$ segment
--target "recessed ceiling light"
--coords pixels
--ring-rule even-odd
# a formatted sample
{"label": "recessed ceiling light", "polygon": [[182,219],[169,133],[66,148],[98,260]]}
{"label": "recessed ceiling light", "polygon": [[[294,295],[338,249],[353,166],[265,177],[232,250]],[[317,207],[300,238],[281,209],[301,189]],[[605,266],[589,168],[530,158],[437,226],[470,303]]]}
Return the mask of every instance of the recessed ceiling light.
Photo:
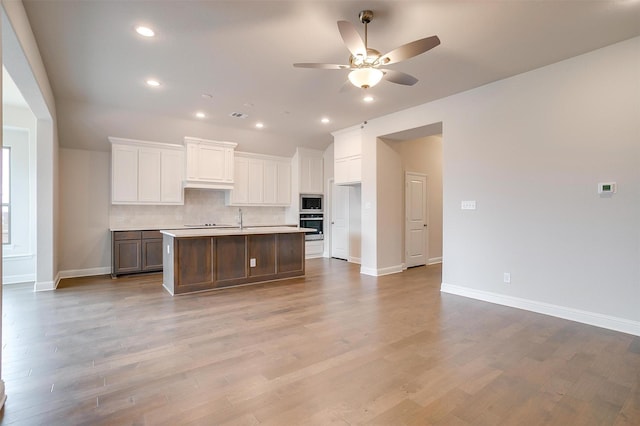
{"label": "recessed ceiling light", "polygon": [[195,115],[196,117],[201,119],[206,118],[206,116],[204,112],[198,111]]}
{"label": "recessed ceiling light", "polygon": [[155,36],[155,32],[150,28],[143,26],[139,26],[135,28],[135,29],[138,34],[145,37],[151,37]]}
{"label": "recessed ceiling light", "polygon": [[322,124],[323,123],[326,124],[330,122],[329,118],[325,117],[321,119]]}
{"label": "recessed ceiling light", "polygon": [[374,100],[373,96],[367,95],[369,96],[365,96],[363,99],[364,102],[372,102]]}
{"label": "recessed ceiling light", "polygon": [[160,82],[154,79],[148,79],[146,82],[147,85],[152,87],[156,87],[160,86]]}
{"label": "recessed ceiling light", "polygon": [[255,127],[260,129],[264,127],[264,124],[261,122],[257,122],[255,125]]}

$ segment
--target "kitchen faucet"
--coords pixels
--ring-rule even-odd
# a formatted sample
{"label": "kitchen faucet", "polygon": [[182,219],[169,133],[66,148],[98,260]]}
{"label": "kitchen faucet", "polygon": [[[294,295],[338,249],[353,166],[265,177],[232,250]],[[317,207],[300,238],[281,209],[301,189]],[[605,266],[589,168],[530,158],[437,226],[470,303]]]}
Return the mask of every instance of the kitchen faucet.
{"label": "kitchen faucet", "polygon": [[238,222],[240,230],[243,230],[243,217],[242,210],[240,207],[238,210]]}

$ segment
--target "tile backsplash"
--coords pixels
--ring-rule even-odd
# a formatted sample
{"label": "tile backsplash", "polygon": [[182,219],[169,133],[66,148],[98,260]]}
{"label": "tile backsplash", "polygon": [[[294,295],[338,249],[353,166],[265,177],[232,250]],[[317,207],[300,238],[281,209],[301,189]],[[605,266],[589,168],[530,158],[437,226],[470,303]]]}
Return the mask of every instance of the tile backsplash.
{"label": "tile backsplash", "polygon": [[[169,227],[178,225],[211,223],[233,225],[237,224],[238,207],[226,206],[224,191],[218,190],[192,189],[185,189],[185,205],[111,205],[110,212],[110,228],[127,227]],[[266,207],[260,206],[258,207],[242,207],[244,223],[248,225],[274,225],[285,224],[285,207]]]}

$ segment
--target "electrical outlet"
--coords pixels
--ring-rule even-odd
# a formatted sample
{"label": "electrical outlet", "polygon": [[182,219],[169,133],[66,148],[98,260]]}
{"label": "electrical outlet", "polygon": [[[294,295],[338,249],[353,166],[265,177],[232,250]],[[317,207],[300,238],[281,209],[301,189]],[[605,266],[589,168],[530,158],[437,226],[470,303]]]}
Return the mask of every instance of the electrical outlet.
{"label": "electrical outlet", "polygon": [[504,284],[505,283],[510,283],[511,281],[511,274],[509,272],[505,272],[503,275]]}
{"label": "electrical outlet", "polygon": [[256,260],[255,258],[251,258],[250,261],[250,267],[256,267]]}

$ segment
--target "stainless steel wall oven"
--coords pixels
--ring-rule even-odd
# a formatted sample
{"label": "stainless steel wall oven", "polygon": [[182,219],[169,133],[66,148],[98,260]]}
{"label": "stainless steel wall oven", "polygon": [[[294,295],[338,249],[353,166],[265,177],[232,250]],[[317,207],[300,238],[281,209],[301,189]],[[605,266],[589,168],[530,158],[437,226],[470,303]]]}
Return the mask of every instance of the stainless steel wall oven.
{"label": "stainless steel wall oven", "polygon": [[324,218],[322,213],[300,213],[300,227],[313,229],[314,231],[306,232],[305,237],[306,240],[324,240]]}

